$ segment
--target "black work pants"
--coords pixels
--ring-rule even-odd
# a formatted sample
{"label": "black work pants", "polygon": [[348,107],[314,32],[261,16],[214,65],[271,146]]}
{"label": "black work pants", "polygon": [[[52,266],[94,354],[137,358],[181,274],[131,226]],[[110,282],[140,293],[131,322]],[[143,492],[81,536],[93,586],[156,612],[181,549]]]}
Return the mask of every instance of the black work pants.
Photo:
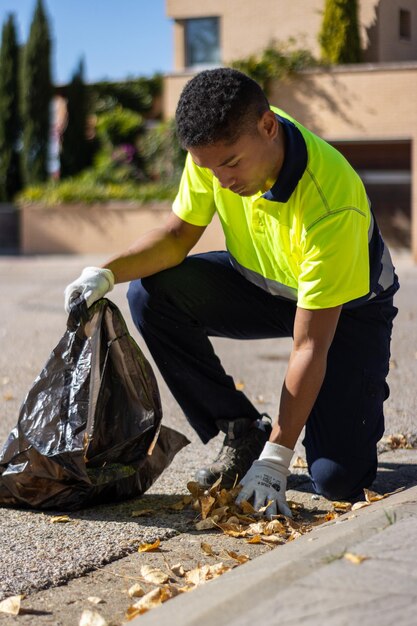
{"label": "black work pants", "polygon": [[[143,337],[165,381],[192,426],[204,443],[219,433],[215,422],[220,419],[232,420],[243,417],[257,420],[260,414],[243,392],[236,389],[233,379],[227,375],[208,338],[214,336],[238,339],[260,339],[292,336],[296,303],[268,293],[249,282],[232,268],[227,252],[211,252],[191,256],[178,266],[130,283],[128,298],[133,321]],[[306,424],[304,443],[309,471],[316,491],[332,499],[354,498],[375,479],[377,464],[376,444],[384,432],[383,402],[390,395],[386,379],[389,366],[392,323],[397,311],[390,300],[382,304],[372,302],[355,309],[343,309],[328,356],[326,375],[320,392]]]}

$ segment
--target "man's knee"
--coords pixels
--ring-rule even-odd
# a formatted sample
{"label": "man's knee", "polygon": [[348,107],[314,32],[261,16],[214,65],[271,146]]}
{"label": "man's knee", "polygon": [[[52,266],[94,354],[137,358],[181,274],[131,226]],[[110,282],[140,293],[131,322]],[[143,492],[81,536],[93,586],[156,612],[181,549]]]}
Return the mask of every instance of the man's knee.
{"label": "man's knee", "polygon": [[369,487],[375,478],[377,467],[377,460],[372,460],[350,459],[346,462],[340,461],[336,461],[323,457],[315,460],[310,467],[310,473],[315,491],[330,500],[352,500],[358,497],[362,493],[363,489]]}

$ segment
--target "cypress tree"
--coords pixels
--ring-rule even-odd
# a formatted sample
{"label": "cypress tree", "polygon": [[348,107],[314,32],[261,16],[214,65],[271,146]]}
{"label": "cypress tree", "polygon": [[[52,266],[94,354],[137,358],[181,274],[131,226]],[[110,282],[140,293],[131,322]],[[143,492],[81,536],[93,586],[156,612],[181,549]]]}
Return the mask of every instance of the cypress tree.
{"label": "cypress tree", "polygon": [[89,162],[89,153],[86,138],[87,106],[87,99],[86,88],[84,82],[84,62],[81,60],[77,69],[74,74],[70,83],[67,88],[67,125],[63,134],[61,153],[61,177],[71,176],[77,173],[86,167]]}
{"label": "cypress tree", "polygon": [[50,127],[50,104],[52,93],[50,62],[51,45],[47,18],[44,10],[42,0],[37,0],[37,2],[28,40],[24,49],[22,73],[22,107],[23,141],[22,170],[25,184],[33,184],[45,181],[47,177],[48,151]]}
{"label": "cypress tree", "polygon": [[332,64],[357,63],[361,61],[361,52],[358,19],[358,7],[357,0],[326,0],[322,25],[319,37],[323,61]]}
{"label": "cypress tree", "polygon": [[13,15],[9,15],[3,26],[0,54],[0,174],[0,201],[7,201],[11,200],[20,187],[18,144],[19,139],[18,88],[18,58],[19,52]]}

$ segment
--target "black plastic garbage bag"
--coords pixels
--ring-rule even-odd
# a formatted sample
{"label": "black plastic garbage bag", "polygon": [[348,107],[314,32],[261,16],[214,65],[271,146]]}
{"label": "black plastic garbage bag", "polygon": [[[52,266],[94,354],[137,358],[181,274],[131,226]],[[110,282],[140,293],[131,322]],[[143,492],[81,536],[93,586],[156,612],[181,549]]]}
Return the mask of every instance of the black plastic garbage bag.
{"label": "black plastic garbage bag", "polygon": [[118,501],[143,494],[169,464],[177,452],[189,442],[181,433],[161,425],[162,413],[157,383],[150,365],[129,333],[120,311],[112,302],[103,298],[88,309],[80,302],[69,317],[66,331],[30,390],[22,406],[17,425],[10,434],[0,454],[0,505],[21,506],[45,509],[71,510],[95,504]]}

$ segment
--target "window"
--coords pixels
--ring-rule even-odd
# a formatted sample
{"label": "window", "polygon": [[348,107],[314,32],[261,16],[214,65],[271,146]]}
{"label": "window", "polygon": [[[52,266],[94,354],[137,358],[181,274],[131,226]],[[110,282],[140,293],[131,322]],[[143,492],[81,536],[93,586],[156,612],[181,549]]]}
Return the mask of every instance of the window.
{"label": "window", "polygon": [[219,28],[219,18],[215,17],[188,19],[185,22],[185,66],[191,67],[220,64]]}
{"label": "window", "polygon": [[400,39],[407,40],[411,40],[411,13],[409,10],[399,9],[399,35]]}

